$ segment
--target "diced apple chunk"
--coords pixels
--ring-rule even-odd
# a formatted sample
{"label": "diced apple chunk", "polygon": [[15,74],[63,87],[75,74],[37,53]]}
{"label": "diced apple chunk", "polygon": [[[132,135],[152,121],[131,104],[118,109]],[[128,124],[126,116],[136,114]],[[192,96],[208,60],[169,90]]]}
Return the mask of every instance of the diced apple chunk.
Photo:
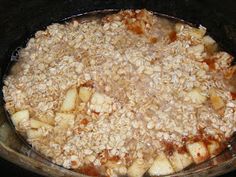
{"label": "diced apple chunk", "polygon": [[22,110],[20,111],[19,111],[15,113],[11,116],[11,119],[14,125],[17,126],[20,122],[29,120],[29,111],[27,110]]}
{"label": "diced apple chunk", "polygon": [[215,90],[216,89],[211,89],[210,92],[210,100],[213,107],[216,111],[221,109],[225,107],[225,104],[222,98],[218,95],[217,94]]}
{"label": "diced apple chunk", "polygon": [[191,157],[187,152],[179,153],[178,151],[174,151],[172,155],[168,157],[171,163],[174,170],[175,171],[177,172],[182,170],[187,167],[191,164],[193,163],[193,161]]}
{"label": "diced apple chunk", "polygon": [[56,113],[55,122],[56,120],[57,125],[61,127],[66,128],[73,126],[74,124],[75,115],[74,114],[66,113]]}
{"label": "diced apple chunk", "polygon": [[214,57],[216,60],[217,65],[217,69],[226,69],[230,67],[233,60],[233,55],[232,57],[229,53],[225,52],[219,52],[215,53],[212,57]]}
{"label": "diced apple chunk", "polygon": [[170,162],[166,156],[162,151],[156,158],[153,163],[149,170],[148,169],[148,173],[152,176],[156,176],[165,175],[169,174],[174,173],[174,170]]}
{"label": "diced apple chunk", "polygon": [[221,152],[221,146],[217,141],[213,140],[209,141],[209,143],[207,144],[207,148],[211,157],[213,157],[217,155]]}
{"label": "diced apple chunk", "polygon": [[37,129],[42,127],[49,128],[49,129],[54,128],[52,126],[48,124],[34,119],[30,119],[30,124],[31,128]]}
{"label": "diced apple chunk", "polygon": [[80,87],[79,92],[79,98],[84,102],[88,102],[92,94],[92,92],[91,88],[87,87]]}
{"label": "diced apple chunk", "polygon": [[105,101],[105,95],[97,92],[95,92],[92,97],[91,102],[92,104],[97,105],[102,105]]}
{"label": "diced apple chunk", "polygon": [[127,175],[127,170],[126,166],[119,164],[116,163],[118,162],[113,162],[109,161],[105,164],[104,164],[107,169],[106,171],[109,176],[114,177],[123,176]]}
{"label": "diced apple chunk", "polygon": [[207,35],[203,37],[203,41],[204,45],[212,45],[216,43],[216,41],[212,38],[209,36]]}
{"label": "diced apple chunk", "polygon": [[56,117],[60,117],[64,119],[71,120],[69,119],[74,119],[75,115],[70,113],[56,113]]}
{"label": "diced apple chunk", "polygon": [[204,51],[204,45],[200,44],[194,46],[192,46],[188,48],[187,49],[188,52],[194,54],[202,54]]}
{"label": "diced apple chunk", "polygon": [[63,102],[61,107],[61,111],[70,111],[74,109],[75,107],[77,95],[77,90],[76,88],[72,88],[68,90],[66,94]]}
{"label": "diced apple chunk", "polygon": [[34,139],[38,138],[42,136],[42,132],[39,130],[28,129],[26,132],[28,139]]}
{"label": "diced apple chunk", "polygon": [[146,162],[142,159],[138,159],[134,161],[130,167],[129,167],[127,172],[128,176],[129,177],[142,177],[144,173],[145,173],[148,168],[147,163],[144,163]]}
{"label": "diced apple chunk", "polygon": [[205,47],[207,52],[211,54],[212,54],[217,51],[217,45],[216,41],[212,38],[209,36],[207,35],[203,37],[202,41]]}
{"label": "diced apple chunk", "polygon": [[38,120],[44,123],[48,124],[52,126],[54,126],[55,122],[54,118],[53,117],[41,116],[36,118],[40,119]]}
{"label": "diced apple chunk", "polygon": [[228,68],[224,71],[224,77],[227,79],[233,79],[233,81],[236,75],[236,65],[235,65],[233,66],[232,66]]}
{"label": "diced apple chunk", "polygon": [[209,153],[207,149],[207,148],[203,142],[199,141],[199,142],[190,143],[186,145],[188,151],[192,157],[195,163],[198,164],[202,162],[203,162],[209,158]]}
{"label": "diced apple chunk", "polygon": [[201,93],[200,89],[196,88],[192,90],[187,94],[188,98],[190,98],[193,103],[201,104],[205,102],[206,100],[206,96],[204,96],[202,92]]}
{"label": "diced apple chunk", "polygon": [[117,169],[117,172],[115,172],[119,175],[124,176],[127,174],[127,168],[124,166],[120,165]]}
{"label": "diced apple chunk", "polygon": [[175,31],[177,32],[181,32],[184,28],[184,24],[180,23],[176,23],[175,26]]}
{"label": "diced apple chunk", "polygon": [[113,108],[112,109],[112,105],[113,99],[112,98],[102,93],[96,92],[92,95],[91,99],[91,103],[89,107],[92,111],[94,111],[98,113],[106,112],[107,113],[111,113]]}
{"label": "diced apple chunk", "polygon": [[199,28],[192,28],[194,27],[190,28],[190,35],[195,37],[198,38],[203,38],[203,36],[204,36],[206,32],[206,28],[200,25]]}
{"label": "diced apple chunk", "polygon": [[206,32],[206,28],[202,26],[199,26],[199,28],[195,28],[188,25],[183,24],[181,23],[177,23],[175,26],[176,33],[177,32],[183,32],[183,31],[189,35],[189,36],[194,37],[198,39],[204,38],[202,37],[204,36]]}

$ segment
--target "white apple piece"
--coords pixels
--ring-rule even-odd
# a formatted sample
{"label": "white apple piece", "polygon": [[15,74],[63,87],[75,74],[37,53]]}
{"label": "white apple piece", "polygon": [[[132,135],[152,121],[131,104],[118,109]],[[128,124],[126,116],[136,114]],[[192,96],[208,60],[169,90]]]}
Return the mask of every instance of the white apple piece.
{"label": "white apple piece", "polygon": [[55,120],[57,125],[64,128],[72,127],[74,124],[75,115],[70,113],[56,113]]}
{"label": "white apple piece", "polygon": [[214,57],[216,61],[216,65],[217,63],[216,68],[219,69],[226,69],[230,67],[233,60],[233,56],[226,52],[219,52],[215,53],[212,57]]}
{"label": "white apple piece", "polygon": [[189,35],[194,37],[198,39],[204,38],[202,37],[204,36],[206,32],[206,28],[200,25],[199,28],[194,28],[189,26],[187,27],[190,27],[188,33],[189,31]]}
{"label": "white apple piece", "polygon": [[20,122],[27,121],[29,120],[29,111],[27,110],[22,110],[20,111],[19,111],[15,113],[11,116],[11,119],[14,125],[17,126],[18,126]]}
{"label": "white apple piece", "polygon": [[110,97],[102,93],[96,92],[92,95],[91,100],[90,109],[94,111],[99,113],[102,112],[111,113],[112,111],[112,106],[111,106],[113,101],[114,100]]}
{"label": "white apple piece", "polygon": [[80,87],[79,92],[79,98],[84,102],[88,102],[92,94],[92,89],[89,87]]}
{"label": "white apple piece", "polygon": [[142,159],[136,159],[128,169],[127,173],[128,175],[128,177],[142,177],[144,173],[145,173],[148,168],[147,163],[144,163],[146,162]]}
{"label": "white apple piece", "polygon": [[[232,79],[231,83],[234,79],[234,76],[236,76],[236,65],[235,65],[233,66],[232,66],[228,68],[224,71],[224,75],[225,79],[230,80]],[[233,87],[232,89],[230,88],[230,91],[234,92],[235,91],[234,88],[235,87],[231,86],[229,87]]]}
{"label": "white apple piece", "polygon": [[184,28],[184,24],[180,23],[176,23],[175,26],[175,31],[177,32],[181,32]]}
{"label": "white apple piece", "polygon": [[168,156],[168,158],[170,161],[174,170],[175,171],[177,172],[182,170],[187,167],[193,163],[192,157],[186,152],[180,153],[178,151],[174,151],[172,155],[170,156]]}
{"label": "white apple piece", "polygon": [[212,88],[210,91],[210,100],[213,107],[216,111],[221,109],[225,107],[225,104],[222,98],[217,94],[215,89]]}
{"label": "white apple piece", "polygon": [[209,153],[205,144],[201,141],[198,142],[190,143],[186,145],[188,151],[192,157],[194,162],[197,164],[198,164],[205,161],[205,160],[209,159]]}
{"label": "white apple piece", "polygon": [[210,140],[207,145],[207,148],[211,157],[211,158],[216,156],[217,155],[221,152],[221,147],[220,143],[214,140]]}
{"label": "white apple piece", "polygon": [[215,52],[217,49],[217,44],[215,40],[211,37],[207,35],[203,37],[202,41],[206,49],[206,51],[210,52],[211,53]]}
{"label": "white apple piece", "polygon": [[97,105],[101,105],[105,102],[106,96],[103,94],[96,92],[95,92],[92,97],[91,100],[91,104]]}
{"label": "white apple piece", "polygon": [[53,128],[52,126],[48,124],[34,119],[30,119],[30,124],[31,128],[37,129],[43,127],[50,129]]}
{"label": "white apple piece", "polygon": [[29,140],[30,139],[34,139],[38,138],[42,136],[42,132],[39,128],[39,130],[28,129],[26,132],[26,134]]}
{"label": "white apple piece", "polygon": [[156,176],[165,175],[169,174],[174,173],[174,170],[170,162],[166,156],[164,152],[162,152],[159,154],[158,155],[154,161],[152,165],[148,171],[148,173],[152,176]]}
{"label": "white apple piece", "polygon": [[199,28],[195,28],[188,25],[183,24],[181,23],[177,23],[175,26],[175,28],[176,32],[181,33],[179,32],[184,32],[184,34],[186,34],[197,39],[200,39],[204,37],[202,36],[204,36],[206,32],[206,28],[200,25]]}
{"label": "white apple piece", "polygon": [[120,165],[117,169],[117,172],[115,172],[119,175],[124,176],[127,174],[127,168],[124,166]]}
{"label": "white apple piece", "polygon": [[75,107],[77,96],[77,90],[76,88],[72,88],[68,90],[66,94],[63,102],[61,107],[61,111],[72,111]]}
{"label": "white apple piece", "polygon": [[38,119],[37,120],[44,123],[48,124],[52,126],[54,126],[55,122],[54,118],[52,117],[40,116],[42,117],[37,117]]}
{"label": "white apple piece", "polygon": [[127,169],[124,165],[118,164],[116,163],[118,162],[114,162],[108,161],[105,165],[105,166],[107,169],[106,171],[109,176],[112,177],[124,176],[127,175]]}
{"label": "white apple piece", "polygon": [[205,102],[206,100],[206,95],[205,97],[199,88],[196,88],[192,90],[187,94],[188,99],[189,97],[190,99],[193,103],[201,104]]}
{"label": "white apple piece", "polygon": [[197,53],[199,55],[203,53],[204,51],[204,45],[200,44],[193,46],[187,48],[187,51],[192,54],[196,55]]}
{"label": "white apple piece", "polygon": [[210,45],[214,45],[216,42],[213,38],[208,35],[207,35],[203,37],[203,41],[204,45],[209,46]]}

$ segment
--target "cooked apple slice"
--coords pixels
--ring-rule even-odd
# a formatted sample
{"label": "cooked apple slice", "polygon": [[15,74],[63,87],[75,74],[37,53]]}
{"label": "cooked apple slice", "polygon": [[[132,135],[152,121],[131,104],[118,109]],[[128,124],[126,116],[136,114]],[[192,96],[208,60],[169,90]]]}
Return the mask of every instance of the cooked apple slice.
{"label": "cooked apple slice", "polygon": [[54,126],[55,122],[54,118],[53,117],[41,116],[36,118],[40,119],[38,120],[44,123],[48,124],[52,126]]}
{"label": "cooked apple slice", "polygon": [[220,153],[222,148],[221,147],[220,143],[214,140],[210,140],[207,145],[207,148],[211,157],[211,158],[219,154]]}
{"label": "cooked apple slice", "polygon": [[80,87],[79,92],[79,98],[84,102],[88,102],[92,94],[92,92],[91,88],[87,87]]}
{"label": "cooked apple slice", "polygon": [[200,54],[204,52],[204,45],[200,44],[193,46],[187,48],[187,50],[189,53],[196,54]]}
{"label": "cooked apple slice", "polygon": [[28,139],[34,139],[38,138],[42,136],[42,132],[39,130],[28,129],[26,132]]}
{"label": "cooked apple slice", "polygon": [[226,52],[217,52],[211,57],[214,57],[216,60],[217,65],[217,69],[226,69],[231,66],[231,64],[233,60],[233,56]]}
{"label": "cooked apple slice", "polygon": [[116,163],[118,162],[113,162],[109,161],[105,164],[104,165],[107,169],[106,171],[108,175],[112,177],[112,176],[116,177],[117,176],[123,176],[127,175],[127,169],[124,165],[118,164]]}
{"label": "cooked apple slice", "polygon": [[175,26],[175,31],[177,32],[181,32],[184,28],[184,24],[182,23],[176,23]]}
{"label": "cooked apple slice", "polygon": [[206,95],[205,97],[199,88],[196,88],[192,90],[187,94],[188,98],[190,98],[193,103],[201,104],[205,102],[206,100]]}
{"label": "cooked apple slice", "polygon": [[235,65],[233,66],[232,66],[223,71],[224,73],[224,78],[228,80],[233,79],[233,81],[236,75],[236,65]]}
{"label": "cooked apple slice", "polygon": [[204,38],[202,37],[204,36],[206,32],[206,28],[202,26],[199,26],[199,28],[195,28],[188,25],[183,24],[181,23],[177,23],[175,26],[176,33],[177,32],[183,32],[183,31],[187,33],[189,36],[194,37],[198,39]]}
{"label": "cooked apple slice", "polygon": [[43,127],[50,128],[48,129],[54,128],[50,125],[45,123],[34,119],[30,119],[30,124],[31,128],[37,129]]}
{"label": "cooked apple slice", "polygon": [[213,38],[208,35],[206,35],[205,37],[204,35],[202,42],[203,40],[204,45],[208,45],[206,46],[210,45],[214,45],[216,42]]}
{"label": "cooked apple slice", "polygon": [[74,120],[75,116],[74,114],[66,113],[56,113],[56,117],[55,118],[57,125],[62,127],[67,128],[74,125]]}
{"label": "cooked apple slice", "polygon": [[200,141],[198,142],[190,143],[186,145],[188,151],[192,157],[194,162],[197,164],[201,163],[202,162],[203,162],[209,158],[209,153],[206,146],[205,145],[202,141]]}
{"label": "cooked apple slice", "polygon": [[117,169],[117,172],[115,172],[119,175],[124,176],[127,174],[127,169],[124,165],[120,165]]}
{"label": "cooked apple slice", "polygon": [[170,174],[174,172],[174,170],[170,162],[166,156],[162,151],[159,155],[158,153],[158,155],[154,161],[152,165],[148,171],[148,173],[152,176],[157,176]]}
{"label": "cooked apple slice", "polygon": [[11,119],[14,125],[17,126],[20,122],[29,120],[29,111],[27,110],[22,110],[20,111],[19,111],[15,113],[11,116]]}
{"label": "cooked apple slice", "polygon": [[144,173],[145,173],[148,168],[148,166],[143,159],[137,159],[137,161],[136,159],[128,169],[127,173],[129,177],[142,177]]}
{"label": "cooked apple slice", "polygon": [[106,96],[103,94],[96,92],[92,95],[91,102],[92,104],[97,105],[101,105],[105,102]]}
{"label": "cooked apple slice", "polygon": [[222,98],[218,95],[217,94],[215,90],[215,89],[212,88],[210,91],[210,100],[213,107],[216,111],[217,111],[225,107],[225,104]]}
{"label": "cooked apple slice", "polygon": [[77,90],[76,88],[72,88],[68,90],[66,94],[63,102],[61,107],[61,111],[70,111],[74,109],[75,107],[77,95]]}
{"label": "cooked apple slice", "polygon": [[56,113],[56,119],[60,117],[60,119],[63,119],[68,121],[72,119],[74,119],[75,115],[70,113]]}
{"label": "cooked apple slice", "polygon": [[196,28],[190,27],[189,32],[191,37],[192,36],[196,38],[203,38],[203,36],[204,36],[206,32],[206,28],[202,26],[199,26],[199,28]]}
{"label": "cooked apple slice", "polygon": [[168,158],[170,161],[174,170],[174,171],[178,172],[176,171],[180,171],[187,167],[193,163],[193,161],[191,157],[187,152],[179,153],[178,151],[174,151],[172,155],[170,156],[168,156]]}

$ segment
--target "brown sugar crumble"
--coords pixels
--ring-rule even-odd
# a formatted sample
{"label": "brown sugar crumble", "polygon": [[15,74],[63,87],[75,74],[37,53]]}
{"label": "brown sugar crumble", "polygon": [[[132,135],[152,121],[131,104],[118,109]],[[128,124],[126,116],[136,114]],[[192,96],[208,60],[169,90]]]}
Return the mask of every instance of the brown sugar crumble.
{"label": "brown sugar crumble", "polygon": [[[201,141],[212,141],[223,142],[232,135],[236,127],[236,92],[228,84],[234,73],[230,64],[233,57],[227,53],[216,49],[216,42],[209,36],[205,34],[207,29],[203,27],[195,28],[185,24],[175,23],[164,18],[156,16],[145,10],[126,10],[98,19],[79,21],[74,20],[65,24],[52,24],[44,31],[39,31],[30,39],[25,48],[20,51],[19,60],[5,80],[3,90],[6,108],[10,114],[17,130],[24,134],[30,144],[38,151],[51,158],[53,162],[67,168],[78,169],[82,173],[94,176],[101,174],[108,174],[112,176],[127,174],[134,176],[131,168],[133,164],[153,164],[158,153],[165,159],[161,152],[168,151],[169,156],[175,153],[175,148],[182,152],[191,151],[192,146],[188,146],[188,141],[196,145],[194,137],[200,137]],[[204,159],[203,152],[197,152],[195,156]],[[196,160],[194,154],[190,153],[195,163],[201,162]],[[173,166],[173,171],[178,171],[177,167]],[[154,167],[149,170],[151,175]],[[232,73],[225,76],[225,72]],[[168,161],[172,162],[172,159],[168,157]],[[144,167],[146,171],[150,167]]]}

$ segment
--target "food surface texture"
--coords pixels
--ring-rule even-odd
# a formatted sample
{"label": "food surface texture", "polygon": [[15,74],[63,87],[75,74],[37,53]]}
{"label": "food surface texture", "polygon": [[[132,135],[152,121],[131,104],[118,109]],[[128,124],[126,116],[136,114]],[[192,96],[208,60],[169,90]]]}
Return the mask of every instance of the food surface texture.
{"label": "food surface texture", "polygon": [[3,90],[6,108],[17,131],[24,136],[33,148],[59,165],[92,176],[108,176],[113,177],[124,175],[131,177],[142,177],[144,173],[154,176],[169,174],[182,170],[191,164],[198,164],[220,153],[236,129],[236,84],[234,80],[236,67],[231,65],[233,58],[229,53],[219,50],[215,40],[206,33],[206,28],[202,26],[194,27],[157,16],[146,10],[126,10],[100,18],[86,19],[74,19],[63,24],[52,24],[43,31],[39,31],[28,42],[25,48],[20,50],[18,62],[12,67],[9,75],[5,78]]}

